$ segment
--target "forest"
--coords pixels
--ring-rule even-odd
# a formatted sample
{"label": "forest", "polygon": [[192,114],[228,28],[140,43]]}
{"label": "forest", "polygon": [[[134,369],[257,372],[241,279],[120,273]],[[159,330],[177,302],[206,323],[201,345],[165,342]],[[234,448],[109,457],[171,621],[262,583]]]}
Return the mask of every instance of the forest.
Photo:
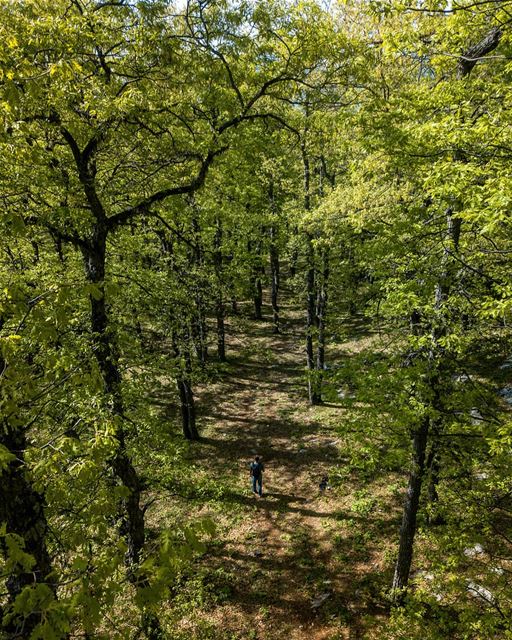
{"label": "forest", "polygon": [[[511,640],[512,634],[512,0],[0,0],[0,477],[0,638],[7,640]],[[250,466],[256,455],[263,461],[263,494],[252,492]]]}

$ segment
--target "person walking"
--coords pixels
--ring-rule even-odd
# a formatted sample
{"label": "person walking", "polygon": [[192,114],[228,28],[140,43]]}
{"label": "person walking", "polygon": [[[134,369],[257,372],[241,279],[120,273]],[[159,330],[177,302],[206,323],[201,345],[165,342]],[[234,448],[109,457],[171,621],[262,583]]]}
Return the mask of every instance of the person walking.
{"label": "person walking", "polygon": [[252,479],[252,489],[254,493],[262,497],[262,474],[264,470],[264,466],[261,461],[259,456],[255,456],[254,462],[251,462],[250,469],[250,475]]}

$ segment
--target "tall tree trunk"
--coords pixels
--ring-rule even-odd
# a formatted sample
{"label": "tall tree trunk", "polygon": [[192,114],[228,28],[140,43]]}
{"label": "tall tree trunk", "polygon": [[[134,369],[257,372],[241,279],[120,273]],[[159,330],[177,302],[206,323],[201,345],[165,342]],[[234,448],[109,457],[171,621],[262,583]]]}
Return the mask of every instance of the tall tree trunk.
{"label": "tall tree trunk", "polygon": [[226,361],[225,322],[225,307],[222,293],[219,294],[216,305],[217,338],[217,354],[219,361],[224,362]]}
{"label": "tall tree trunk", "polygon": [[206,364],[208,360],[207,328],[204,297],[202,293],[198,292],[195,299],[196,309],[196,316],[193,321],[192,325],[192,329],[194,340],[194,344],[198,359],[202,365]]}
{"label": "tall tree trunk", "polygon": [[188,417],[188,426],[192,440],[199,441],[199,435],[196,424],[196,415],[195,402],[192,387],[192,364],[190,350],[188,346],[185,351],[185,364],[184,387]]}
{"label": "tall tree trunk", "polygon": [[[206,364],[208,358],[206,310],[206,303],[203,288],[203,284],[200,280],[196,285],[195,302],[196,311],[192,326],[192,332],[195,348],[198,358],[202,365]],[[192,261],[200,271],[204,263],[203,250],[201,239],[201,230],[197,219],[193,218],[192,223],[194,234],[194,249]]]}
{"label": "tall tree trunk", "polygon": [[[137,570],[140,562],[145,539],[144,510],[140,507],[141,484],[135,468],[127,452],[123,422],[124,411],[120,387],[121,377],[117,362],[116,346],[111,334],[104,288],[107,238],[110,227],[106,211],[97,192],[96,177],[97,171],[96,158],[102,134],[92,137],[82,150],[70,132],[61,125],[60,131],[72,153],[76,164],[77,176],[81,184],[87,205],[95,221],[92,235],[85,241],[80,239],[79,245],[82,252],[87,282],[94,288],[90,296],[91,315],[90,320],[92,336],[95,348],[94,353],[103,379],[108,408],[115,417],[117,448],[110,461],[112,471],[125,490],[121,503],[120,531],[126,541],[127,549],[125,556],[128,578],[137,590],[149,587],[149,578]],[[162,633],[158,618],[148,606],[142,611],[142,626],[149,640],[160,640]]]}
{"label": "tall tree trunk", "polygon": [[[192,366],[189,348],[180,346],[176,332],[173,331],[172,336],[173,349],[178,365],[178,371],[176,381],[180,399],[180,406],[182,422],[182,429],[184,437],[188,440],[199,440],[199,435],[196,426],[196,419],[195,404],[191,382]],[[186,335],[183,342],[187,342]]]}
{"label": "tall tree trunk", "polygon": [[252,263],[250,281],[250,287],[252,294],[254,309],[254,318],[261,321],[262,317],[263,292],[261,278],[264,269],[261,264],[261,257],[259,248],[259,245],[255,245],[252,241],[249,241],[247,246],[248,252],[252,259]]}
{"label": "tall tree trunk", "polygon": [[225,330],[225,307],[223,291],[223,271],[222,238],[223,234],[221,221],[217,218],[216,227],[216,231],[214,239],[214,263],[217,282],[216,314],[217,330],[217,351],[218,359],[222,362],[226,361]]}
{"label": "tall tree trunk", "polygon": [[189,426],[189,420],[188,401],[187,390],[182,376],[178,375],[176,382],[180,399],[180,407],[182,422],[182,430],[184,437],[188,440],[193,440],[192,435]]}
{"label": "tall tree trunk", "polygon": [[317,358],[317,369],[319,373],[319,393],[321,398],[321,387],[325,363],[325,346],[326,342],[325,335],[325,329],[327,309],[328,295],[327,289],[330,270],[329,267],[329,251],[327,248],[323,250],[322,259],[321,284],[318,293],[316,314],[317,318],[318,335]]}
{"label": "tall tree trunk", "polygon": [[[95,346],[94,352],[102,375],[109,405],[113,414],[122,418],[124,411],[120,388],[121,376],[117,364],[117,353],[110,329],[104,287],[106,248],[106,230],[97,225],[93,240],[87,247],[82,249],[87,280],[96,289],[90,294],[91,316],[91,329]],[[127,452],[124,431],[121,419],[117,424],[116,438],[118,442],[118,447],[111,460],[112,468],[116,476],[127,490],[122,502],[121,531],[127,543],[126,564],[130,570],[138,565],[145,538],[144,513],[140,505],[141,484],[137,473]]]}
{"label": "tall tree trunk", "polygon": [[261,267],[259,266],[253,271],[253,290],[254,312],[254,316],[256,320],[262,320],[263,291],[262,287],[261,274]]}
{"label": "tall tree trunk", "polygon": [[[412,457],[412,468],[403,513],[402,526],[400,531],[399,550],[392,587],[395,597],[399,602],[402,591],[407,587],[412,559],[417,516],[422,483],[425,473],[425,455],[428,443],[429,427],[429,419],[425,418],[413,438]],[[436,368],[430,374],[430,387],[433,393],[433,406],[440,414],[442,411],[440,369],[439,365],[435,363],[439,340],[446,332],[446,323],[442,313],[451,290],[454,266],[451,262],[450,254],[451,248],[446,246],[443,251],[441,273],[435,288],[435,298],[434,309],[436,316],[432,331],[432,348],[429,355],[429,365]],[[454,218],[451,208],[446,211],[447,224],[446,235],[446,242],[451,244],[454,251],[458,251],[461,225],[461,218]],[[413,313],[411,320],[411,327],[414,331],[419,330],[419,318]],[[441,425],[437,420],[433,426],[436,436]]]}
{"label": "tall tree trunk", "polygon": [[[116,346],[111,336],[104,287],[107,231],[99,222],[95,229],[92,241],[82,247],[86,275],[88,282],[96,288],[90,295],[91,315],[91,327],[95,348],[94,352],[103,378],[107,398],[112,414],[119,418],[115,434],[118,444],[110,462],[114,474],[126,491],[121,501],[120,532],[128,545],[124,560],[128,570],[128,579],[138,589],[149,588],[149,578],[137,571],[145,541],[145,531],[144,510],[140,504],[142,486],[136,470],[126,448],[125,434],[122,421],[124,410],[120,387],[121,377],[117,362]],[[148,640],[160,640],[163,636],[158,616],[149,608],[144,608],[141,617],[141,623]]]}
{"label": "tall tree trunk", "polygon": [[315,365],[314,348],[314,335],[317,331],[316,312],[316,294],[315,279],[314,250],[310,236],[307,237],[308,246],[307,259],[308,263],[307,270],[307,308],[306,331],[306,350],[308,381],[308,394],[310,405],[316,405],[321,403],[321,398],[318,392],[317,370]]}
{"label": "tall tree trunk", "polygon": [[[428,501],[429,505],[428,518],[428,523],[432,525],[437,525],[444,524],[445,520],[438,510],[438,503],[439,497],[438,490],[441,468],[441,456],[439,439],[434,436],[427,460],[426,467],[428,471]],[[432,428],[432,432],[436,431]]]}
{"label": "tall tree trunk", "polygon": [[[291,278],[294,278],[296,274],[297,270],[297,265],[298,261],[299,253],[298,247],[294,245],[292,248],[290,256],[290,274]],[[295,235],[299,235],[296,232]]]}
{"label": "tall tree trunk", "polygon": [[399,549],[392,586],[395,599],[399,600],[404,590],[408,584],[413,552],[413,546],[417,523],[417,516],[421,491],[425,468],[425,457],[429,428],[429,418],[425,417],[413,434],[412,441],[412,463],[404,506],[399,541]]}
{"label": "tall tree trunk", "polygon": [[[310,404],[315,405],[320,404],[321,398],[318,392],[317,375],[314,354],[314,335],[317,329],[316,306],[316,277],[314,249],[311,235],[306,233],[307,251],[307,264],[306,287],[307,302],[306,313],[306,359],[308,379],[308,395]],[[305,142],[303,140],[301,147],[303,166],[304,206],[305,211],[311,211],[310,174],[310,164]]]}
{"label": "tall tree trunk", "polygon": [[280,281],[280,271],[279,254],[276,239],[276,230],[273,225],[270,229],[270,261],[271,283],[271,303],[273,315],[273,333],[277,335],[280,331],[279,322],[279,314],[278,297]]}

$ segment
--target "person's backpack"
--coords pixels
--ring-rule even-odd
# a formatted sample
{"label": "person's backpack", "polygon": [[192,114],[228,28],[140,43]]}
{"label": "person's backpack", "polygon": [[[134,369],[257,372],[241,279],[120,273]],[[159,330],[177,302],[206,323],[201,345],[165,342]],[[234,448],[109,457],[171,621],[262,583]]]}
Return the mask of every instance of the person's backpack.
{"label": "person's backpack", "polygon": [[261,463],[257,462],[252,462],[254,463],[251,463],[250,473],[251,477],[258,479],[261,477],[262,467]]}

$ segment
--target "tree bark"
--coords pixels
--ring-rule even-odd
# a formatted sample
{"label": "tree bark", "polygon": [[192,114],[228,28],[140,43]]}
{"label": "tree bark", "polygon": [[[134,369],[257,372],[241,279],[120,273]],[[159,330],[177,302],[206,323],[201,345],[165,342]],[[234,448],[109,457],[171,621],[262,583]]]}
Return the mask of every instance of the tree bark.
{"label": "tree bark", "polygon": [[326,316],[327,312],[328,292],[327,290],[330,270],[329,265],[329,252],[327,248],[323,250],[322,259],[321,284],[318,293],[316,314],[317,318],[318,334],[317,359],[317,368],[320,378],[319,383],[320,387],[319,392],[321,398],[321,383],[323,376],[325,361],[325,346],[326,342],[325,333]]}
{"label": "tree bark", "polygon": [[[208,337],[207,333],[206,310],[206,305],[202,282],[200,280],[196,286],[195,301],[196,313],[192,323],[192,332],[195,348],[198,358],[202,365],[205,365],[208,359],[208,348],[207,343]],[[203,249],[201,241],[201,231],[198,220],[195,217],[192,222],[194,234],[194,250],[192,260],[199,270],[202,268],[204,260],[203,255]]]}
{"label": "tree bark", "polygon": [[223,233],[221,221],[217,219],[216,227],[216,231],[214,239],[214,263],[217,282],[216,316],[217,328],[217,353],[219,361],[226,362],[225,325],[225,307],[223,291],[223,272],[222,239]]}
{"label": "tree bark", "polygon": [[318,373],[315,365],[314,350],[314,334],[317,330],[316,313],[316,295],[315,278],[314,251],[310,235],[307,238],[308,247],[307,252],[307,307],[306,330],[306,354],[308,377],[308,394],[310,405],[317,405],[321,403],[321,397],[318,391],[318,382],[317,377]]}
{"label": "tree bark", "polygon": [[192,372],[192,364],[190,352],[190,348],[188,345],[189,339],[186,333],[183,339],[184,347],[179,344],[177,333],[173,331],[172,336],[172,340],[174,352],[178,366],[178,370],[176,379],[180,400],[180,408],[182,420],[182,429],[184,437],[188,440],[193,441],[200,440],[196,425],[196,417],[195,402],[193,393],[191,380]]}
{"label": "tree bark", "polygon": [[178,375],[176,382],[177,382],[177,387],[180,399],[180,407],[182,422],[182,430],[184,437],[188,440],[193,440],[192,435],[189,426],[189,421],[188,402],[187,391],[182,377]]}
{"label": "tree bark", "polygon": [[441,456],[439,440],[434,437],[427,460],[426,467],[428,471],[428,497],[429,509],[427,517],[429,525],[440,525],[445,523],[445,520],[438,510],[438,503],[439,497],[438,490],[441,468]]}
{"label": "tree bark", "polygon": [[192,364],[190,350],[187,346],[185,353],[185,374],[183,379],[187,411],[188,415],[188,426],[191,437],[191,439],[196,441],[200,439],[196,424],[196,414],[195,403],[192,386]]}
{"label": "tree bark", "polygon": [[497,48],[503,35],[503,31],[501,27],[495,26],[489,30],[485,36],[480,41],[474,45],[469,47],[465,53],[459,59],[457,75],[459,79],[468,76],[479,60]]}
{"label": "tree bark", "polygon": [[[0,442],[16,458],[6,466],[0,476],[0,522],[5,523],[7,534],[15,534],[24,540],[24,551],[32,556],[35,562],[34,566],[29,570],[20,565],[15,565],[7,576],[5,583],[8,595],[8,605],[5,612],[12,606],[24,588],[31,585],[46,584],[55,597],[56,589],[56,580],[53,574],[50,556],[46,544],[47,531],[48,527],[44,511],[44,496],[35,490],[26,474],[24,456],[27,444],[24,432],[3,423],[0,433]],[[6,640],[28,638],[34,629],[41,621],[41,612],[33,611],[25,617],[14,615],[2,628]],[[7,550],[4,537],[2,538],[1,547],[2,554],[6,556]]]}
{"label": "tree bark", "polygon": [[273,315],[273,333],[276,334],[280,333],[278,297],[280,281],[280,271],[279,254],[276,239],[276,230],[273,225],[270,229],[270,261],[271,283],[271,303]]}
{"label": "tree bark", "polygon": [[[314,354],[314,334],[317,328],[316,307],[316,277],[314,249],[311,235],[306,232],[307,253],[306,292],[307,299],[306,314],[306,359],[308,379],[308,395],[310,404],[315,405],[320,404],[321,398],[318,392],[317,375]],[[311,210],[310,175],[310,164],[305,142],[303,140],[301,147],[303,166],[304,202],[304,207],[305,211]]]}
{"label": "tree bark", "polygon": [[[97,224],[94,231],[93,238],[82,250],[87,281],[95,287],[90,296],[91,314],[91,329],[95,346],[94,352],[103,378],[109,408],[115,416],[123,417],[124,409],[120,387],[121,377],[117,364],[116,348],[110,331],[104,287],[107,232],[103,225]],[[145,537],[144,512],[140,506],[141,485],[138,475],[126,450],[125,433],[121,422],[119,420],[116,433],[118,447],[111,460],[111,465],[115,475],[128,491],[122,502],[122,512],[120,530],[127,543],[126,562],[130,572],[139,564]]]}
{"label": "tree bark", "polygon": [[413,546],[417,523],[417,516],[425,467],[425,456],[429,427],[429,418],[425,416],[412,438],[412,467],[410,472],[400,532],[398,557],[396,562],[392,588],[395,599],[399,600],[408,584],[413,553]]}
{"label": "tree bark", "polygon": [[[404,509],[399,541],[399,550],[392,587],[395,600],[399,601],[408,583],[413,552],[414,540],[421,488],[425,473],[425,456],[428,442],[430,419],[426,417],[413,437],[412,458],[412,466]],[[446,246],[443,252],[440,276],[435,288],[435,296],[434,309],[436,316],[432,331],[432,348],[429,354],[429,365],[437,368],[430,373],[430,386],[433,394],[432,407],[441,414],[442,410],[440,370],[439,365],[434,365],[439,340],[446,332],[446,322],[442,314],[452,286],[453,268],[450,262],[450,249]],[[453,216],[453,211],[449,208],[446,212],[447,225],[446,234],[446,241],[451,243],[456,252],[459,244],[461,225],[461,219]],[[419,324],[420,318],[415,315],[411,320],[411,329],[419,331]],[[437,481],[439,470],[434,467],[434,484],[431,490],[435,490],[437,500]],[[441,426],[437,418],[432,428],[436,436]],[[434,462],[436,455],[435,451],[431,462]],[[434,441],[433,447],[437,446]]]}
{"label": "tree bark", "polygon": [[250,281],[252,295],[254,307],[254,318],[257,320],[262,320],[262,315],[263,293],[261,278],[262,272],[264,273],[264,269],[261,264],[261,248],[258,249],[256,254],[254,250],[254,243],[251,241],[248,242],[248,251],[252,258],[251,278]]}
{"label": "tree bark", "polygon": [[253,286],[254,296],[253,294],[255,316],[254,316],[256,320],[263,320],[262,316],[263,294],[261,276],[261,267],[257,267],[255,270],[253,280],[254,285]]}

